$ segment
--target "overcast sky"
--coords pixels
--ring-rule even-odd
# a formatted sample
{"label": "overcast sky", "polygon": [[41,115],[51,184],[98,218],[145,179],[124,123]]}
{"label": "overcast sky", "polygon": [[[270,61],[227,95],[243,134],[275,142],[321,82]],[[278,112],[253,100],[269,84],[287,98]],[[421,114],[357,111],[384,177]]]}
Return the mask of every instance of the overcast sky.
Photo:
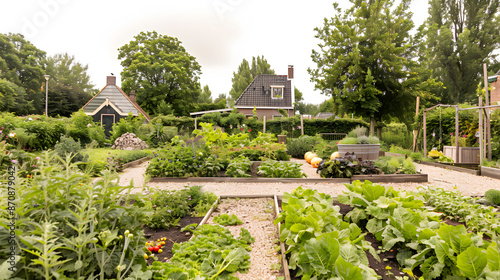
{"label": "overcast sky", "polygon": [[[287,75],[287,65],[295,65],[295,86],[302,91],[306,102],[318,104],[327,98],[315,90],[307,71],[307,67],[314,67],[310,57],[312,49],[319,43],[314,37],[314,28],[322,25],[323,19],[333,15],[332,0],[311,0],[307,1],[287,0],[194,0],[174,1],[170,0],[116,1],[89,0],[83,1],[61,0],[0,0],[2,9],[0,20],[0,33],[21,33],[38,48],[52,55],[59,53],[67,53],[75,56],[78,62],[89,65],[88,72],[94,85],[99,89],[105,86],[105,77],[113,73],[120,79],[119,75],[122,70],[117,49],[130,41],[141,31],[156,31],[161,34],[177,37],[189,53],[195,57],[202,68],[201,85],[208,84],[214,98],[221,93],[227,94],[231,88],[232,75],[244,57],[250,61],[253,56],[264,55],[277,74]],[[414,23],[419,26],[427,16],[428,0],[413,0],[412,7]],[[341,5],[348,6],[350,1],[340,0]]]}

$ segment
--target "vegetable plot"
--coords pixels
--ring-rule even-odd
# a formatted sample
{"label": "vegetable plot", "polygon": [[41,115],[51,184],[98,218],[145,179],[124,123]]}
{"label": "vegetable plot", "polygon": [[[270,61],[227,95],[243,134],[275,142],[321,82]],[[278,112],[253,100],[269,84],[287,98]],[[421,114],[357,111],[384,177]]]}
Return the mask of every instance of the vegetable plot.
{"label": "vegetable plot", "polygon": [[375,235],[377,239],[383,242],[383,250],[397,249],[397,260],[410,276],[419,271],[424,279],[500,279],[500,244],[497,237],[492,238],[492,242],[483,240],[483,233],[470,233],[463,225],[451,226],[441,222],[440,218],[441,214],[427,210],[424,206],[424,197],[420,195],[402,191],[396,191],[390,187],[375,185],[368,181],[362,183],[357,181],[350,185],[346,185],[349,190],[345,194],[338,197],[340,203],[349,204],[355,208],[348,215],[350,221],[359,225]]}
{"label": "vegetable plot", "polygon": [[319,193],[313,190],[306,190],[299,187],[291,194],[285,192],[282,202],[282,211],[274,223],[284,222],[280,228],[280,240],[286,243],[290,269],[297,270],[297,276],[302,276],[302,279],[378,279],[378,277],[374,270],[368,267],[368,261],[365,253],[367,249],[375,258],[379,258],[373,248],[364,239],[364,234],[357,224],[344,222],[337,206],[333,206],[333,200],[331,196]]}

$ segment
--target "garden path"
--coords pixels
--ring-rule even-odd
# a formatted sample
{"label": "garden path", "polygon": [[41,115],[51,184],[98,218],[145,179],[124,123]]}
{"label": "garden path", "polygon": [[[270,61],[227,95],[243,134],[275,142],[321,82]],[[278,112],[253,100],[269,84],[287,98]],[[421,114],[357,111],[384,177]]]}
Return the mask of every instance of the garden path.
{"label": "garden path", "polygon": [[[256,194],[266,195],[271,194],[281,195],[285,192],[291,192],[296,188],[300,186],[304,188],[316,189],[321,192],[336,196],[342,193],[346,189],[344,184],[326,183],[236,183],[232,182],[228,183],[198,183],[145,183],[148,188],[158,187],[158,188],[171,190],[180,189],[185,186],[202,185],[206,191],[212,192],[218,195],[233,195]],[[392,186],[396,189],[401,190],[411,190],[416,191],[419,186],[431,186],[440,187],[451,191],[454,187],[464,195],[483,195],[485,191],[492,189],[496,189],[500,190],[500,180],[479,176],[438,167],[416,164],[416,169],[429,176],[429,183],[385,183],[384,185]],[[144,185],[144,176],[146,168],[149,162],[145,162],[140,165],[124,170],[120,175],[120,185],[127,186],[133,180],[137,192],[141,191]],[[303,160],[297,159],[291,159],[294,161],[303,164],[302,167],[308,178],[319,178],[319,175],[315,174],[316,169],[313,168]]]}

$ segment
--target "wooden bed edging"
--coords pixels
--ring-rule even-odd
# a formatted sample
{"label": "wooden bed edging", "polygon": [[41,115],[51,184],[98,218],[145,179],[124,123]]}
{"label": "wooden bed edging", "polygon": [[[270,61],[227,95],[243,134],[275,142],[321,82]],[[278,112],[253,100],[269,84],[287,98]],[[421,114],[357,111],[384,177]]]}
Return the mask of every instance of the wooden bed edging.
{"label": "wooden bed edging", "polygon": [[494,168],[482,166],[480,168],[480,175],[496,179],[500,179],[500,169],[496,168]]}
{"label": "wooden bed edging", "polygon": [[351,181],[359,180],[361,181],[368,180],[374,183],[385,183],[383,182],[401,183],[414,182],[419,183],[424,182],[428,182],[428,174],[387,174],[381,175],[376,174],[372,175],[354,175],[351,179]]}
{"label": "wooden bed edging", "polygon": [[[281,242],[280,235],[280,230],[281,222],[277,224],[278,238],[279,241],[280,239],[280,248],[282,259],[282,263],[284,274],[285,280],[290,280],[291,278],[289,270],[288,263],[285,252],[286,252],[285,243]],[[274,195],[275,212],[276,218],[277,218],[280,212],[278,201],[278,196]]]}
{"label": "wooden bed edging", "polygon": [[[463,167],[456,166],[438,163],[434,162],[420,161],[420,164],[431,166],[439,167],[441,168],[450,169],[455,171],[467,173],[475,175],[480,175],[481,171],[479,170],[468,169]],[[465,164],[460,164],[463,165]]]}
{"label": "wooden bed edging", "polygon": [[147,157],[144,157],[134,161],[126,163],[122,165],[123,169],[133,167],[142,163],[146,161],[151,159],[151,157],[149,156],[145,156]]}
{"label": "wooden bed edging", "polygon": [[351,178],[275,178],[245,178],[223,177],[157,177],[151,178],[149,182],[153,183],[168,182],[203,182],[207,183],[214,182],[223,182],[246,183],[300,183],[304,184],[309,183],[342,183],[340,184],[351,183],[357,180],[369,180],[375,183],[384,182],[404,183],[407,182],[428,182],[428,174],[385,174],[383,175],[355,175]]}
{"label": "wooden bed edging", "polygon": [[306,178],[246,178],[224,177],[156,177],[152,178],[148,181],[154,183],[163,182],[225,182],[248,183],[349,183],[352,181],[348,178],[314,178],[310,179]]}

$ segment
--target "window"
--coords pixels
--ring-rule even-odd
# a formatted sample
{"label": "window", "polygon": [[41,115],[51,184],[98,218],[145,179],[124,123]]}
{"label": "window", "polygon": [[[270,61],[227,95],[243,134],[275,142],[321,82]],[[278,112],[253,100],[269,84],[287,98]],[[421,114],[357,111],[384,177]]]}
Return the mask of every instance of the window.
{"label": "window", "polygon": [[271,90],[272,98],[275,99],[283,99],[284,87],[285,86],[271,86]]}

